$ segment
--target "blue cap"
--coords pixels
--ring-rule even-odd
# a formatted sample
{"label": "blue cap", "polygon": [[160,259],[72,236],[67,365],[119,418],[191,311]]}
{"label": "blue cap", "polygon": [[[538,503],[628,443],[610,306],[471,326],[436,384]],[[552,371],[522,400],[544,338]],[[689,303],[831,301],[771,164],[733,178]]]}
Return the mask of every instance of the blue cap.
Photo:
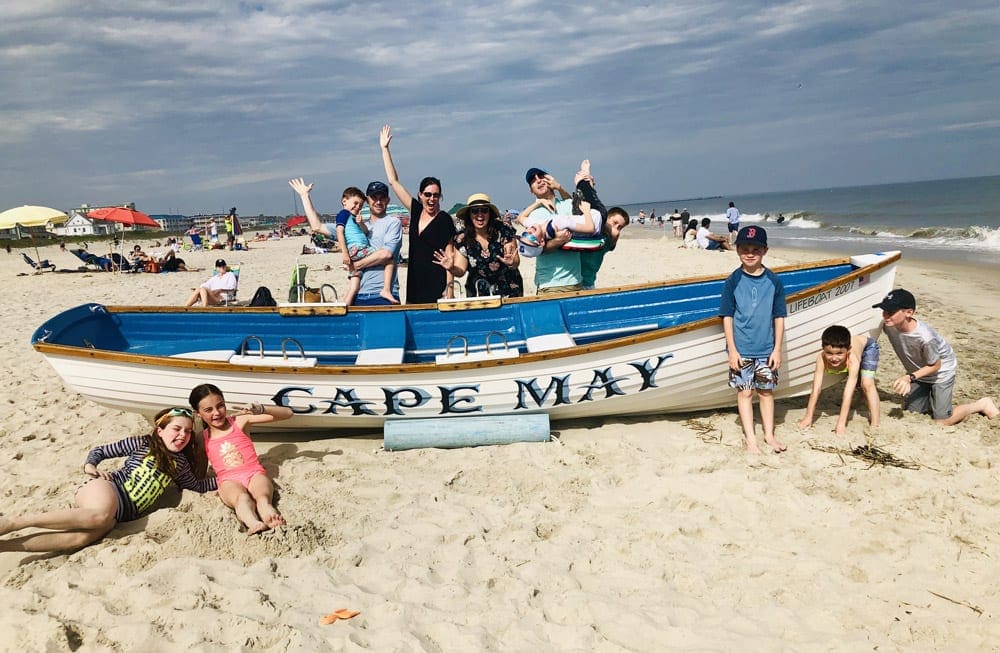
{"label": "blue cap", "polygon": [[546,176],[548,173],[539,168],[533,167],[529,168],[525,175],[526,183],[531,184],[535,177],[540,176]]}
{"label": "blue cap", "polygon": [[764,228],[755,225],[741,228],[737,234],[735,241],[735,245],[746,244],[751,244],[763,247],[767,247],[767,234]]}
{"label": "blue cap", "polygon": [[384,195],[388,195],[389,190],[386,184],[380,181],[372,181],[367,187],[366,194],[367,196]]}

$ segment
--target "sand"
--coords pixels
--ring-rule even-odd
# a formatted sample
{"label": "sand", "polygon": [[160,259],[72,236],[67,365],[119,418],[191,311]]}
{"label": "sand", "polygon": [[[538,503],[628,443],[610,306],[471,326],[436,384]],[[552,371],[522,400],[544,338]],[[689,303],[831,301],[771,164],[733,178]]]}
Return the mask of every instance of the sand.
{"label": "sand", "polygon": [[[248,538],[216,496],[184,492],[144,519],[118,526],[106,539],[69,555],[0,554],[0,648],[8,650],[328,650],[521,651],[798,650],[988,650],[999,640],[1000,477],[991,462],[1000,445],[1000,421],[974,416],[957,427],[939,428],[925,417],[902,413],[889,383],[902,369],[886,345],[879,374],[883,426],[874,443],[921,468],[882,467],[810,446],[849,448],[865,443],[865,410],[852,416],[846,439],[833,435],[839,392],[824,394],[814,429],[798,432],[806,398],[778,402],[778,434],[790,448],[782,455],[744,453],[735,409],[655,418],[604,419],[556,424],[558,442],[478,448],[384,453],[379,434],[327,439],[255,438],[262,460],[275,479],[289,527]],[[73,394],[29,345],[30,335],[45,317],[86,301],[125,304],[179,304],[207,275],[218,252],[185,253],[183,257],[207,271],[156,275],[62,274],[15,276],[29,270],[17,253],[1,255],[4,400],[0,406],[0,487],[3,515],[67,507],[83,480],[82,465],[89,447],[149,430],[142,417],[100,407]],[[1000,306],[997,270],[904,260],[896,280],[918,297],[918,313],[951,341],[961,361],[955,399],[971,400],[1000,389],[1000,357],[994,329]],[[734,254],[682,250],[674,239],[628,238],[607,258],[598,285],[729,271],[737,265]],[[240,296],[247,300],[260,284],[282,297],[303,237],[222,255],[242,265]],[[310,286],[329,281],[344,290],[337,254],[308,256]],[[771,251],[769,265],[820,258],[816,252]],[[342,607],[361,611],[358,617],[321,626],[320,617]],[[75,268],[78,260],[52,246],[41,252],[60,267]]]}

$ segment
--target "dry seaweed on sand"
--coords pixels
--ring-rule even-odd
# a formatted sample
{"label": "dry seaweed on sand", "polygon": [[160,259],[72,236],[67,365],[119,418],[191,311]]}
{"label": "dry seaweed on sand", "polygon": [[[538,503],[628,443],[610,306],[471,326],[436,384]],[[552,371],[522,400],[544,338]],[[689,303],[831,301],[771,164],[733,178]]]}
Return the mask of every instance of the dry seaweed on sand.
{"label": "dry seaweed on sand", "polygon": [[849,450],[836,447],[830,447],[808,443],[811,449],[841,455],[847,455],[870,462],[868,469],[876,465],[889,466],[907,469],[919,469],[925,466],[918,463],[901,459],[886,451],[872,444],[861,445]]}
{"label": "dry seaweed on sand", "polygon": [[703,419],[687,419],[684,423],[687,427],[696,432],[699,438],[706,443],[721,443],[723,434],[721,430],[715,427],[711,420]]}

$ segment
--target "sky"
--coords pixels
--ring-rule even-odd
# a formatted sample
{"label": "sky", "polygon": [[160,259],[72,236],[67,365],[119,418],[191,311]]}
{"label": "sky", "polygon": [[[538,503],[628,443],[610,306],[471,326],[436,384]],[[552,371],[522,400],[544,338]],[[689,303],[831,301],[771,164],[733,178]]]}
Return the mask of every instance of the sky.
{"label": "sky", "polygon": [[590,158],[599,193],[607,204],[999,174],[1000,168],[1000,11],[996,1],[806,0],[783,2],[704,0],[661,2],[379,2],[168,0],[3,0],[0,17],[0,210],[28,203],[62,208],[133,203],[148,214],[226,212],[235,205],[241,215],[290,214],[298,210],[287,179],[301,176],[315,183],[314,201],[321,212],[336,212],[343,188],[385,178],[378,146],[379,127],[392,125],[392,152],[401,181],[413,194],[425,175],[442,179],[445,208],[477,192],[489,193],[500,208],[522,209],[531,199],[523,177],[527,167],[541,167],[569,186],[582,158]]}

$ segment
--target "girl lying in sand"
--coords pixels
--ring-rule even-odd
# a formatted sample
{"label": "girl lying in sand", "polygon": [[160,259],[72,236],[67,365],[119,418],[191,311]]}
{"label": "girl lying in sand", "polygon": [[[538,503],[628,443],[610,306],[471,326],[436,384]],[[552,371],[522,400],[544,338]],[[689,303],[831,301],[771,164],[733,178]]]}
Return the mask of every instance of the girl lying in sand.
{"label": "girl lying in sand", "polygon": [[[118,522],[135,520],[150,512],[171,481],[180,487],[203,493],[216,489],[216,478],[198,480],[192,470],[198,467],[196,446],[192,439],[193,415],[188,408],[168,408],[157,413],[152,434],[128,438],[92,449],[87,457],[83,472],[93,478],[76,491],[76,508],[31,514],[12,518],[0,517],[0,536],[30,527],[48,529],[55,532],[31,534],[0,541],[0,551],[47,552],[77,549],[95,542],[111,531]],[[105,459],[126,456],[126,460],[122,467],[112,472],[98,470],[97,465]]]}
{"label": "girl lying in sand", "polygon": [[251,425],[289,419],[294,413],[287,407],[253,404],[244,408],[234,417],[228,417],[226,403],[221,390],[212,384],[203,384],[194,388],[189,395],[190,405],[207,426],[204,432],[205,450],[218,479],[219,495],[223,503],[235,511],[238,520],[253,534],[286,524],[285,520],[273,505],[273,483],[259,461],[253,444],[248,435]]}

